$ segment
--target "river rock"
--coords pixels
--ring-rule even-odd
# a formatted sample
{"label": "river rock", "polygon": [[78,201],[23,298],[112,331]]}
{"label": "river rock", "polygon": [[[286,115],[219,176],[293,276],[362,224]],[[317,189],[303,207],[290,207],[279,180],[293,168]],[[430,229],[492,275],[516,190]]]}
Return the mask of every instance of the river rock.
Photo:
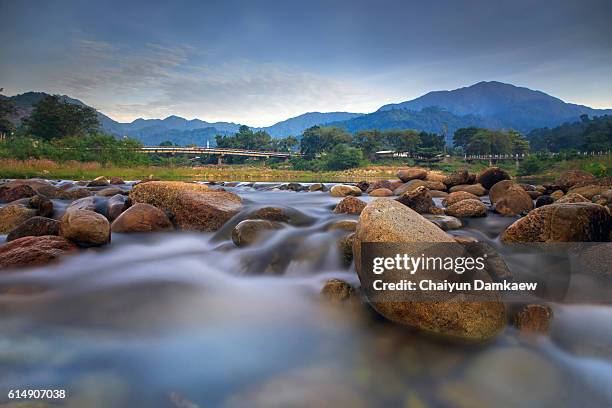
{"label": "river rock", "polygon": [[37,210],[37,215],[44,217],[49,217],[53,216],[54,212],[54,206],[52,201],[48,198],[44,196],[37,194],[29,199],[29,204],[28,202],[29,207],[33,208]]}
{"label": "river rock", "polygon": [[324,184],[320,183],[313,183],[308,188],[310,192],[321,191],[327,191],[327,189]]}
{"label": "river rock", "polygon": [[356,186],[339,184],[331,187],[330,192],[331,196],[338,197],[355,196],[359,196],[362,194],[362,190]]}
{"label": "river rock", "polygon": [[458,185],[454,186],[449,189],[449,192],[453,192],[462,191],[470,193],[476,196],[482,196],[486,194],[486,189],[479,183],[475,184],[470,184]]}
{"label": "river rock", "polygon": [[44,265],[62,256],[73,252],[77,249],[74,244],[62,237],[54,236],[28,236],[19,238],[0,246],[0,268],[10,268],[27,267]]}
{"label": "river rock", "polygon": [[530,304],[523,307],[514,317],[514,324],[520,331],[525,332],[547,334],[550,330],[550,326],[552,318],[552,309],[546,305],[534,304]]}
{"label": "river rock", "polygon": [[427,189],[427,182],[424,181],[419,179],[414,179],[397,187],[395,190],[393,190],[394,195],[400,196],[405,193],[411,191],[412,191],[419,187],[426,187]]}
{"label": "river rock", "polygon": [[556,185],[561,189],[565,191],[569,190],[572,186],[581,182],[593,182],[597,179],[592,174],[581,170],[568,170],[561,173],[560,175],[554,183]]}
{"label": "river rock", "polygon": [[106,204],[106,216],[111,222],[117,218],[123,212],[130,206],[130,201],[128,197],[122,194],[118,194],[109,198]]}
{"label": "river rock", "polygon": [[407,168],[398,170],[397,177],[403,182],[407,182],[414,179],[425,179],[428,173],[427,169],[417,168]]}
{"label": "river rock", "polygon": [[352,286],[348,283],[342,280],[338,279],[330,279],[325,282],[323,287],[320,292],[321,296],[330,301],[335,302],[343,302],[348,301],[354,298],[355,292]]}
{"label": "river rock", "polygon": [[532,200],[534,200],[543,195],[544,194],[538,191],[526,191],[528,195],[529,195]]}
{"label": "river rock", "polygon": [[446,190],[446,186],[443,182],[439,181],[431,181],[425,180],[425,185],[428,189],[433,190],[441,191]]}
{"label": "river rock", "polygon": [[486,206],[480,200],[474,199],[466,199],[455,203],[447,207],[446,214],[451,216],[458,217],[479,217],[486,216]]}
{"label": "river rock", "polygon": [[125,191],[118,187],[108,187],[103,189],[96,192],[96,195],[106,197],[110,197],[119,194],[127,194],[127,191]]}
{"label": "river rock", "polygon": [[550,196],[555,200],[557,200],[564,196],[564,192],[561,190],[557,190],[550,194]]}
{"label": "river rock", "polygon": [[505,216],[514,216],[533,209],[533,201],[524,189],[517,184],[510,180],[504,180],[495,184],[489,191],[489,197],[493,205],[496,212]]}
{"label": "river rock", "polygon": [[[493,293],[488,302],[443,300],[422,302],[416,301],[384,301],[386,294],[383,292],[377,302],[370,302],[375,310],[391,321],[446,336],[468,340],[486,340],[496,335],[505,326],[505,307]],[[361,268],[361,242],[399,243],[455,243],[454,239],[429,221],[414,211],[398,202],[388,199],[378,199],[368,205],[361,214],[353,248],[356,268],[361,282],[366,282],[370,279]],[[445,292],[439,296],[448,296]]]}
{"label": "river rock", "polygon": [[20,224],[8,234],[6,240],[11,241],[27,236],[34,236],[57,235],[59,234],[59,228],[60,222],[56,220],[40,216],[35,216],[26,220]]}
{"label": "river rock", "polygon": [[470,176],[467,170],[458,170],[451,173],[445,178],[444,182],[449,188],[454,186],[459,185],[469,184]]}
{"label": "river rock", "polygon": [[237,246],[241,247],[253,244],[262,238],[262,232],[265,231],[275,230],[283,228],[283,224],[273,221],[257,219],[258,220],[245,220],[240,222],[232,231],[232,240],[235,244]]}
{"label": "river rock", "polygon": [[285,208],[277,207],[266,206],[266,207],[259,208],[252,211],[248,214],[247,219],[262,219],[272,221],[285,222],[289,223],[289,222],[293,223],[292,217],[289,213]]}
{"label": "river rock", "polygon": [[575,193],[573,194],[578,194],[590,200],[596,195],[599,195],[610,188],[604,185],[592,184],[588,184],[590,185],[572,187],[568,192],[568,194]]}
{"label": "river rock", "polygon": [[94,194],[93,192],[85,188],[80,187],[76,187],[70,188],[66,190],[60,189],[54,189],[55,187],[52,189],[46,188],[40,189],[40,193],[50,198],[62,199],[65,200],[74,200],[90,196]]}
{"label": "river rock", "polygon": [[556,203],[572,203],[585,202],[589,202],[591,201],[577,193],[569,192],[568,193],[556,201]]}
{"label": "river rock", "polygon": [[400,180],[382,180],[375,182],[371,183],[366,191],[368,194],[372,191],[383,188],[393,191],[404,183]]}
{"label": "river rock", "polygon": [[60,235],[82,246],[98,246],[106,244],[110,241],[110,222],[102,215],[92,211],[80,209],[69,209],[62,218],[59,231]]}
{"label": "river rock", "polygon": [[461,228],[463,226],[462,222],[458,218],[446,215],[438,215],[424,214],[423,216],[443,230],[445,231],[457,229]]}
{"label": "river rock", "polygon": [[30,186],[26,184],[12,184],[8,183],[5,185],[0,186],[0,202],[10,202],[15,201],[20,199],[34,196],[36,193],[34,189]]}
{"label": "river rock", "polygon": [[332,221],[325,226],[325,231],[341,230],[355,232],[358,221],[351,219],[342,219],[340,220],[336,220]]}
{"label": "river rock", "polygon": [[361,181],[357,183],[356,182],[356,186],[363,192],[366,192],[369,187],[370,183],[366,181]]}
{"label": "river rock", "polygon": [[555,203],[537,208],[513,223],[505,230],[501,236],[502,241],[508,243],[519,242],[599,242],[608,241],[612,219],[608,208],[592,203]]}
{"label": "river rock", "polygon": [[395,199],[402,204],[410,208],[418,213],[427,213],[431,212],[432,208],[436,208],[428,188],[421,186],[413,190],[403,193],[399,198]]}
{"label": "river rock", "polygon": [[78,199],[74,201],[67,207],[67,211],[75,209],[92,211],[94,212],[98,212],[100,202],[99,197],[89,196]]}
{"label": "river rock", "polygon": [[112,232],[122,233],[145,232],[155,232],[172,230],[173,226],[167,215],[161,210],[151,205],[144,203],[136,203],[120,214],[116,220],[112,223],[111,228]]}
{"label": "river rock", "polygon": [[120,185],[125,184],[125,182],[122,178],[115,176],[114,176],[110,178],[109,183],[113,185]]}
{"label": "river rock", "polygon": [[385,197],[392,196],[394,192],[386,188],[379,188],[370,192],[369,195],[373,197]]}
{"label": "river rock", "polygon": [[554,203],[555,201],[551,196],[547,195],[542,195],[536,199],[535,206],[537,208],[541,207],[545,205],[549,205]]}
{"label": "river rock", "polygon": [[363,209],[366,205],[365,202],[355,197],[349,196],[341,200],[336,206],[333,210],[334,213],[339,214],[349,214],[356,215],[360,214]]}
{"label": "river rock", "polygon": [[355,238],[355,234],[356,233],[352,232],[346,235],[345,235],[338,240],[337,245],[338,250],[340,254],[342,264],[347,267],[350,266],[353,259],[353,254],[352,249],[354,242]]}
{"label": "river rock", "polygon": [[481,184],[483,188],[487,189],[491,189],[495,184],[503,180],[510,180],[511,178],[509,174],[504,170],[498,167],[489,167],[478,174],[476,181]]}
{"label": "river rock", "polygon": [[475,195],[471,193],[463,191],[457,191],[451,193],[442,201],[443,205],[447,207],[452,205],[460,201],[468,199],[472,199],[479,200],[478,196]]}
{"label": "river rock", "polygon": [[218,230],[221,226],[242,209],[242,201],[239,196],[231,192],[210,190],[204,185],[192,183],[152,181],[143,184],[139,184],[133,188],[129,195],[132,203],[145,202],[172,214],[175,226],[183,230],[212,231]]}
{"label": "river rock", "polygon": [[99,176],[94,179],[87,184],[88,187],[96,187],[107,186],[110,184],[108,179],[107,178],[103,176]]}
{"label": "river rock", "polygon": [[299,183],[295,183],[294,182],[290,183],[284,184],[279,187],[279,190],[286,190],[298,192],[303,190],[306,189],[306,188]]}
{"label": "river rock", "polygon": [[425,178],[426,181],[442,182],[443,184],[446,179],[446,175],[439,171],[428,171],[427,175]]}
{"label": "river rock", "polygon": [[432,198],[445,198],[449,196],[449,193],[448,193],[444,191],[434,190],[430,190],[430,195],[431,193]]}
{"label": "river rock", "polygon": [[7,234],[28,219],[37,215],[37,211],[35,209],[29,208],[21,204],[10,204],[0,208],[0,234]]}

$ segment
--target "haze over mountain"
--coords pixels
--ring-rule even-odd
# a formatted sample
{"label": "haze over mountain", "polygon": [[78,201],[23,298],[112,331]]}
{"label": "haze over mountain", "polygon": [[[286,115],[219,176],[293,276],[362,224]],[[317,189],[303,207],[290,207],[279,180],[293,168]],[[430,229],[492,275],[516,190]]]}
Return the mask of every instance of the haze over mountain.
{"label": "haze over mountain", "polygon": [[[526,133],[537,128],[557,126],[562,123],[577,121],[583,113],[590,116],[612,114],[612,109],[595,109],[585,106],[568,103],[542,92],[499,82],[478,82],[471,86],[448,91],[434,91],[412,100],[383,106],[376,111],[368,114],[341,112],[310,112],[277,123],[271,126],[252,129],[267,131],[272,137],[298,136],[306,129],[315,125],[330,125],[342,127],[351,132],[370,129],[412,129],[446,134],[449,142],[455,129],[470,126],[493,128],[510,128]],[[191,144],[205,145],[208,141],[214,144],[214,136],[218,134],[231,134],[237,131],[240,124],[229,122],[216,122],[212,123],[197,119],[188,120],[177,116],[170,116],[164,119],[137,119],[128,123],[120,123],[99,112],[99,116],[103,129],[118,136],[125,135],[139,139],[144,145],[155,145],[167,140],[180,145]],[[8,98],[18,107],[18,115],[14,118],[17,122],[30,113],[34,104],[47,94],[39,92],[29,92]],[[71,103],[83,104],[83,102],[63,95],[63,99]]]}

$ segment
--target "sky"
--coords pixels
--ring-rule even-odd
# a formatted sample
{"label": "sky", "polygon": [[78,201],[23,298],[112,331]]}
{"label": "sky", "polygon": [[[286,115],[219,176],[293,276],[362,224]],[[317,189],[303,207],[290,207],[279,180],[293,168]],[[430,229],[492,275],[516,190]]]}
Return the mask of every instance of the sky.
{"label": "sky", "polygon": [[139,118],[162,118],[173,115],[210,121],[229,121],[261,127],[310,111],[373,112],[384,104],[409,100],[433,90],[453,89],[485,80],[495,80],[540,90],[567,101],[597,108],[612,108],[612,0],[419,1],[357,0],[214,1],[164,1],[0,0],[0,87],[5,95],[34,91],[65,94],[85,102],[118,121],[130,121]]}

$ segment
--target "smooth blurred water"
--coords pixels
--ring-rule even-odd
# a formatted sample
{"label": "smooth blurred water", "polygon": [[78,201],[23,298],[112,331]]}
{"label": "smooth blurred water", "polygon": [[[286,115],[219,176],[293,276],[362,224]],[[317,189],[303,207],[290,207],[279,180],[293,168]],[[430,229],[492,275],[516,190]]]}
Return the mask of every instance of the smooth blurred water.
{"label": "smooth blurred water", "polygon": [[[335,243],[346,231],[328,229],[331,222],[358,217],[334,215],[331,210],[340,199],[321,192],[270,191],[271,184],[259,183],[253,188],[245,185],[229,189],[243,196],[247,208],[216,233],[174,233],[141,235],[113,234],[111,245],[97,249],[88,249],[53,266],[0,274],[0,285],[36,285],[47,290],[37,295],[0,295],[0,401],[6,401],[6,392],[12,388],[66,388],[69,398],[57,405],[72,407],[461,407],[612,407],[612,308],[604,304],[553,304],[554,316],[551,336],[526,336],[509,327],[493,342],[479,345],[461,345],[435,339],[385,321],[364,305],[333,305],[322,300],[318,292],[327,278],[336,277],[358,284],[354,268],[343,266]],[[291,208],[293,224],[274,232],[264,241],[247,248],[236,248],[230,241],[231,228],[251,210],[268,205]],[[469,220],[465,228],[452,233],[469,235],[498,246],[498,235],[513,219],[490,214],[485,218]]]}

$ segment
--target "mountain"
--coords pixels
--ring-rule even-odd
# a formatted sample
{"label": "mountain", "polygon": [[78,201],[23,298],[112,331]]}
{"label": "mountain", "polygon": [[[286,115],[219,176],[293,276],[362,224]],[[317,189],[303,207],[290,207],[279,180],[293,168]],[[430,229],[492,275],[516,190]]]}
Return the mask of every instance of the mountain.
{"label": "mountain", "polygon": [[263,130],[267,132],[273,137],[285,137],[290,135],[297,136],[301,135],[304,130],[316,125],[322,125],[334,122],[343,121],[364,115],[359,113],[339,112],[330,112],[326,113],[316,112],[309,112],[304,114],[282,121],[268,127],[258,128],[258,130]]}
{"label": "mountain", "polygon": [[487,121],[498,121],[501,127],[514,129],[523,132],[539,128],[556,126],[565,122],[576,122],[583,113],[590,116],[608,114],[612,114],[612,109],[600,110],[581,105],[567,103],[543,92],[494,81],[489,82],[480,82],[470,86],[449,91],[434,91],[412,100],[400,103],[384,105],[378,111],[400,110],[419,111],[432,106],[438,107],[458,116],[471,115],[478,116]]}

